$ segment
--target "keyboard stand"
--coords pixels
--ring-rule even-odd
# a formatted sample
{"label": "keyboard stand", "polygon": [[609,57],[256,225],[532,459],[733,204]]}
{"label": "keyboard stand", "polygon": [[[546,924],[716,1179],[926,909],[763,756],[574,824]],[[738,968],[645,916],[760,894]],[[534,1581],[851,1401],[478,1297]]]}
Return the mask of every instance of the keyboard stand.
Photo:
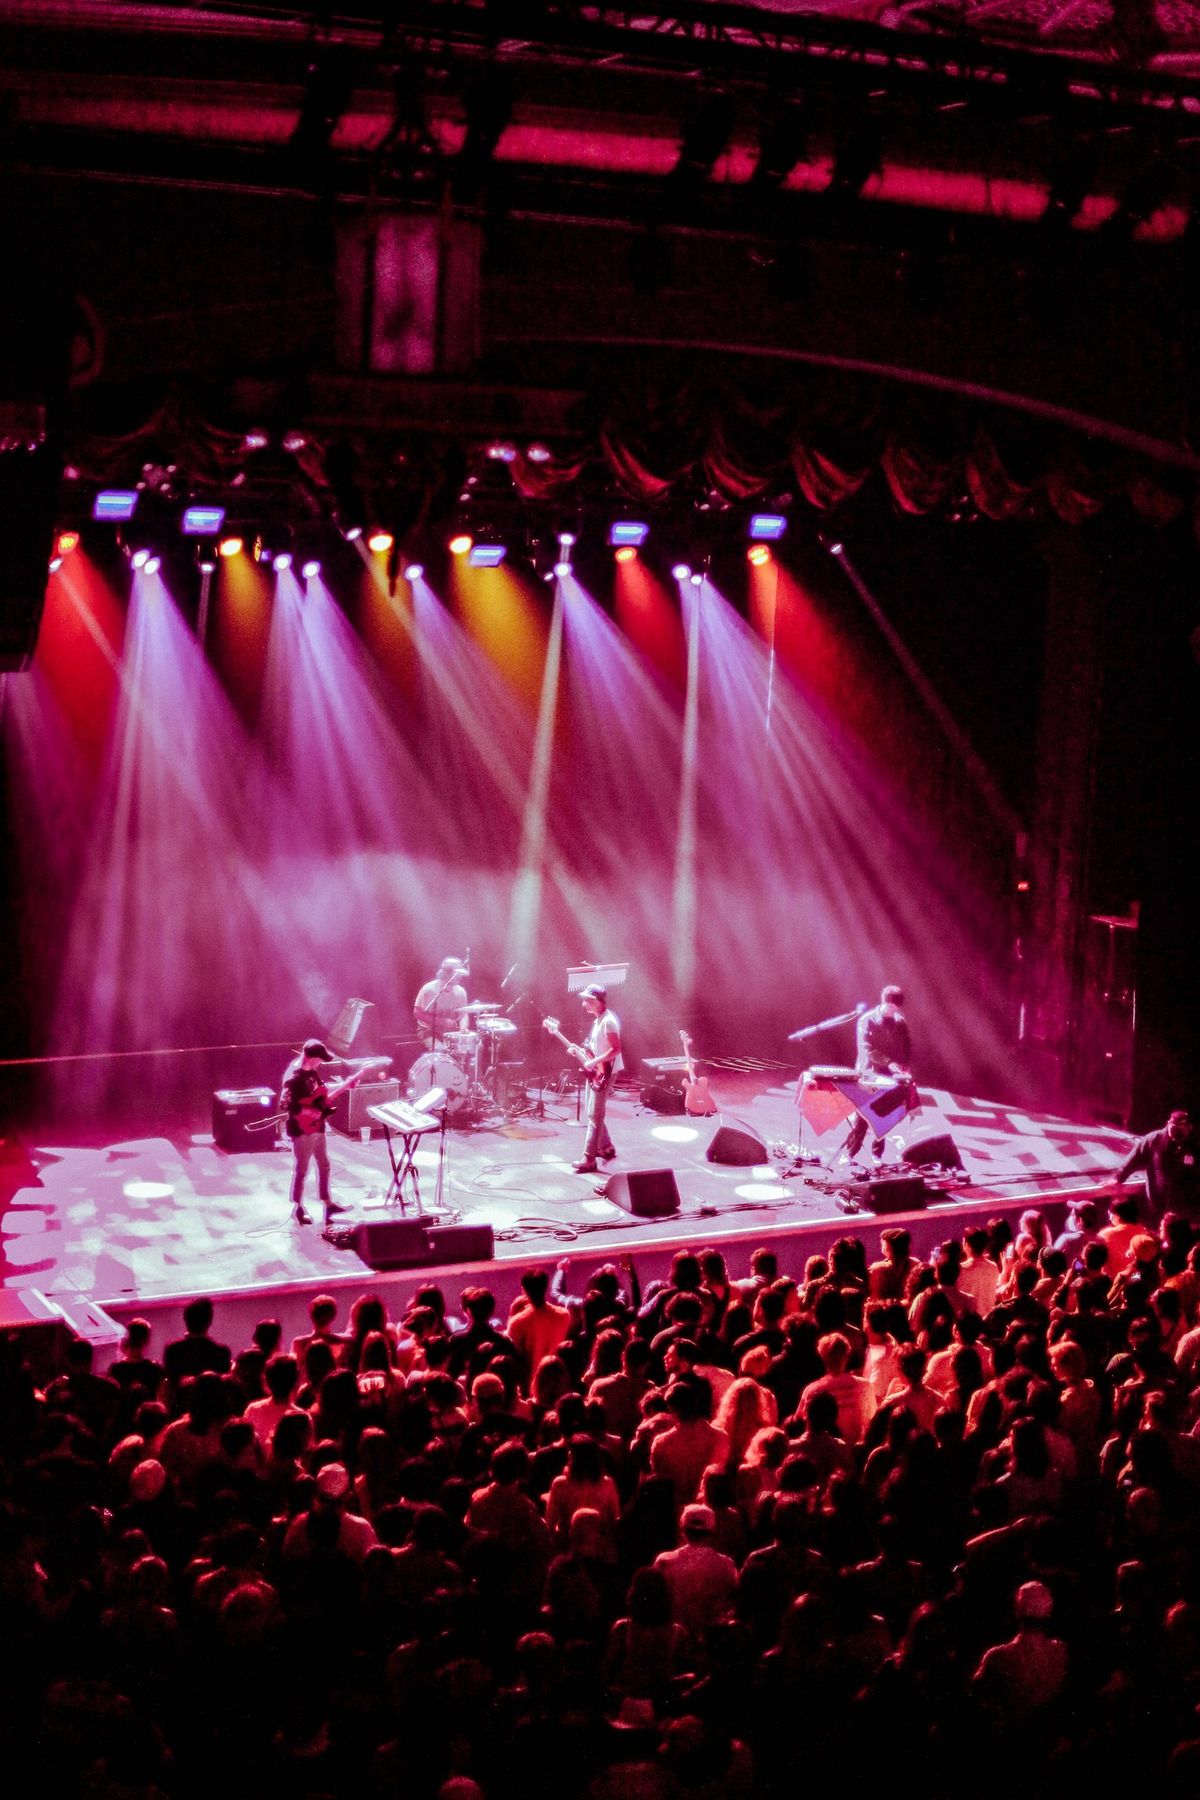
{"label": "keyboard stand", "polygon": [[424,1131],[399,1131],[395,1134],[402,1146],[398,1159],[393,1141],[393,1129],[383,1123],[392,1176],[384,1197],[384,1206],[398,1205],[402,1214],[407,1215],[408,1210],[405,1194],[405,1183],[409,1183],[411,1187],[415,1216],[421,1217],[423,1213],[420,1190],[418,1169],[415,1163],[415,1152]]}

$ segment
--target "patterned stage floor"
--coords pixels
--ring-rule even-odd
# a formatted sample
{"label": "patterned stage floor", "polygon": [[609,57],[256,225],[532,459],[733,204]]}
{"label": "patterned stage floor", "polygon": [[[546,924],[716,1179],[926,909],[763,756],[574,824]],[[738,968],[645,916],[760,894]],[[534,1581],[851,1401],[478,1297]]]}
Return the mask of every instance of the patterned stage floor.
{"label": "patterned stage floor", "polygon": [[[77,1294],[105,1303],[263,1289],[317,1281],[362,1267],[355,1254],[324,1241],[318,1226],[298,1227],[288,1215],[290,1157],[282,1150],[230,1154],[215,1148],[206,1122],[191,1134],[65,1141],[50,1131],[30,1142],[12,1134],[0,1144],[0,1286],[36,1288],[61,1300]],[[596,1180],[571,1172],[581,1141],[572,1100],[548,1096],[547,1118],[524,1117],[447,1132],[441,1222],[490,1223],[496,1232],[496,1257],[529,1259],[583,1248],[611,1254],[653,1231],[656,1240],[709,1241],[843,1218],[849,1209],[847,1172],[813,1164],[785,1180],[783,1146],[797,1143],[798,1117],[791,1086],[765,1085],[779,1076],[725,1073],[721,1079],[722,1118],[693,1120],[650,1112],[631,1094],[620,1094],[609,1104],[613,1135],[622,1153],[613,1170],[673,1168],[683,1204],[676,1218],[647,1221],[636,1218],[595,1191]],[[922,1089],[922,1108],[888,1144],[950,1132],[963,1159],[965,1180],[935,1197],[950,1208],[994,1199],[1035,1203],[1039,1197],[1104,1184],[1130,1140],[1111,1127],[1081,1125],[935,1089]],[[384,1203],[390,1172],[383,1140],[363,1142],[330,1133],[335,1195],[348,1207],[346,1222],[399,1216]],[[747,1126],[778,1153],[758,1169],[707,1163],[704,1151],[720,1122]],[[427,1210],[434,1197],[438,1158],[436,1139],[427,1139],[417,1158]],[[841,1126],[815,1144],[807,1130],[803,1146],[831,1163],[845,1133]]]}

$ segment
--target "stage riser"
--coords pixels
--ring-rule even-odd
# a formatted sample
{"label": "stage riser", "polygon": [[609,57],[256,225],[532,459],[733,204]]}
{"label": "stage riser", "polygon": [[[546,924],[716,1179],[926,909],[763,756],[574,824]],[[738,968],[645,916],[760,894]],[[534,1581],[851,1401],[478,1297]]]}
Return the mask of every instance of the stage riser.
{"label": "stage riser", "polygon": [[[1066,1218],[1067,1198],[1062,1194],[1042,1200],[1032,1193],[1010,1201],[995,1198],[940,1204],[913,1215],[851,1215],[804,1225],[770,1225],[724,1230],[719,1216],[690,1219],[685,1233],[682,1219],[649,1222],[641,1231],[614,1229],[599,1250],[571,1256],[568,1288],[581,1294],[591,1273],[628,1251],[634,1255],[643,1288],[668,1274],[672,1258],[679,1249],[713,1245],[722,1251],[734,1280],[748,1276],[750,1255],[759,1244],[774,1248],[784,1271],[800,1276],[807,1256],[826,1253],[843,1236],[858,1236],[865,1244],[869,1261],[882,1255],[880,1232],[901,1225],[911,1230],[915,1254],[926,1257],[939,1243],[998,1216],[1008,1218],[1015,1227],[1020,1212],[1035,1206],[1058,1232]],[[442,1285],[452,1312],[463,1287],[481,1284],[497,1297],[497,1317],[505,1319],[525,1268],[537,1265],[551,1271],[562,1253],[560,1245],[541,1255],[497,1241],[495,1261],[456,1265],[433,1265],[389,1274],[374,1271],[348,1253],[346,1274],[311,1281],[212,1296],[216,1303],[215,1335],[238,1349],[249,1342],[254,1325],[262,1318],[279,1318],[287,1339],[308,1329],[308,1304],[319,1292],[337,1295],[343,1328],[355,1297],[365,1292],[384,1296],[392,1319],[399,1318],[419,1287],[435,1282]],[[151,1322],[156,1348],[181,1333],[180,1308],[194,1291],[176,1297],[135,1300],[94,1296],[120,1323],[141,1315]],[[659,1235],[669,1222],[672,1235]]]}

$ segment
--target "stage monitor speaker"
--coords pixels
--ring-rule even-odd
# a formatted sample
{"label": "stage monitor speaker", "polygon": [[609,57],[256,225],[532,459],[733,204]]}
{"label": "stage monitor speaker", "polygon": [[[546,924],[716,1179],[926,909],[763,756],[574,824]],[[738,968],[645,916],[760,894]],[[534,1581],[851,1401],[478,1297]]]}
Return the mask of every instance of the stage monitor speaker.
{"label": "stage monitor speaker", "polygon": [[367,1057],[382,1054],[383,1039],[378,1012],[374,1003],[358,998],[350,998],[343,1005],[333,1026],[326,1036],[326,1042],[338,1057]]}
{"label": "stage monitor speaker", "polygon": [[711,1162],[739,1166],[753,1166],[769,1163],[770,1155],[766,1144],[751,1132],[743,1128],[721,1126],[716,1131],[706,1150],[706,1159]]}
{"label": "stage monitor speaker", "polygon": [[400,1099],[400,1082],[393,1080],[377,1082],[364,1081],[345,1091],[336,1098],[329,1123],[343,1135],[356,1136],[363,1130],[369,1130],[375,1135],[382,1135],[382,1128],[369,1117],[368,1108]]}
{"label": "stage monitor speaker", "polygon": [[962,1170],[964,1165],[958,1148],[949,1132],[915,1140],[902,1151],[901,1160],[911,1167],[926,1167],[937,1166],[947,1169]]}
{"label": "stage monitor speaker", "polygon": [[636,1216],[650,1218],[664,1218],[676,1214],[680,1207],[680,1197],[674,1171],[669,1169],[654,1169],[612,1174],[603,1187],[607,1198]]}
{"label": "stage monitor speaker", "polygon": [[273,1089],[260,1087],[240,1090],[216,1090],[212,1096],[212,1136],[217,1147],[227,1151],[271,1151],[276,1146],[277,1133],[267,1129],[251,1131],[247,1127],[256,1123],[261,1125],[276,1109],[277,1097]]}
{"label": "stage monitor speaker", "polygon": [[494,1229],[490,1223],[428,1226],[429,1262],[439,1264],[469,1263],[494,1260],[495,1253]]}
{"label": "stage monitor speaker", "polygon": [[383,1221],[364,1221],[353,1227],[350,1243],[362,1261],[378,1271],[426,1266],[430,1255],[428,1229],[421,1219],[396,1219]]}
{"label": "stage monitor speaker", "polygon": [[901,1213],[926,1209],[928,1193],[923,1177],[918,1173],[908,1175],[876,1178],[867,1182],[864,1201],[870,1210],[878,1214]]}

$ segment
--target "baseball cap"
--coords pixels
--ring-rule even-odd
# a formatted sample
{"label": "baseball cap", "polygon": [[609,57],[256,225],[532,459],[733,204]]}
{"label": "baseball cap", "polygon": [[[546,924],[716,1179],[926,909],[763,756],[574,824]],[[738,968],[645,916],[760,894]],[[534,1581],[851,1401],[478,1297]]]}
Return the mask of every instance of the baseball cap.
{"label": "baseball cap", "polygon": [[316,1476],[316,1492],[322,1498],[335,1500],[343,1498],[350,1489],[350,1478],[346,1467],[342,1463],[334,1462],[323,1466]]}
{"label": "baseball cap", "polygon": [[607,1003],[607,990],[604,986],[597,984],[590,984],[581,990],[581,998],[591,998],[605,1004]]}
{"label": "baseball cap", "polygon": [[302,1054],[307,1057],[329,1062],[337,1060],[321,1039],[311,1038],[303,1044]]}
{"label": "baseball cap", "polygon": [[684,1532],[695,1531],[714,1532],[716,1524],[715,1512],[710,1506],[700,1503],[692,1503],[683,1508],[681,1516],[681,1528]]}

